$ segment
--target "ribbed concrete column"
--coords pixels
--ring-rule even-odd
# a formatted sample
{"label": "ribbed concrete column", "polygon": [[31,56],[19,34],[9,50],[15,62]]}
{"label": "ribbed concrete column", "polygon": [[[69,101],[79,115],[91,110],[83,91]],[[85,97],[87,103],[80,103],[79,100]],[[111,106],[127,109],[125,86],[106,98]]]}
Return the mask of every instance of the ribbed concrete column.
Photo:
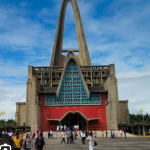
{"label": "ribbed concrete column", "polygon": [[118,96],[117,81],[115,74],[115,68],[114,64],[111,64],[109,67],[110,76],[109,77],[105,83],[104,85],[105,89],[108,89],[108,96],[110,97],[109,102],[106,106],[107,120],[107,126],[108,130],[115,129],[113,130],[117,130],[118,129],[119,117],[119,103],[118,105],[119,100]]}
{"label": "ribbed concrete column", "polygon": [[18,126],[19,122],[19,103],[16,103],[16,110],[15,117],[15,121]]}
{"label": "ribbed concrete column", "polygon": [[36,102],[37,96],[38,98],[38,93],[40,89],[40,85],[36,77],[32,77],[32,74],[33,68],[34,67],[30,66],[28,68],[28,77],[27,84],[26,101],[26,125],[31,126],[31,129],[32,131],[38,129],[36,128],[40,128],[40,112],[41,112],[39,104]]}

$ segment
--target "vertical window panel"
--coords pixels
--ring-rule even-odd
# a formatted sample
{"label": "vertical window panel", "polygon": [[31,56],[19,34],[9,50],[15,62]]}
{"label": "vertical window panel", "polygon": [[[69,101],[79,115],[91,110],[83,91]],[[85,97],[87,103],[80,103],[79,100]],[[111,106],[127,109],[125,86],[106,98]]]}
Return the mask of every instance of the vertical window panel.
{"label": "vertical window panel", "polygon": [[75,105],[92,104],[101,104],[101,97],[100,93],[91,93],[90,97],[88,97],[84,84],[84,83],[82,80],[82,78],[78,67],[75,61],[71,59],[67,65],[63,78],[62,83],[60,89],[60,91],[57,98],[55,95],[56,94],[49,94],[45,96],[45,104],[46,106],[57,105]]}

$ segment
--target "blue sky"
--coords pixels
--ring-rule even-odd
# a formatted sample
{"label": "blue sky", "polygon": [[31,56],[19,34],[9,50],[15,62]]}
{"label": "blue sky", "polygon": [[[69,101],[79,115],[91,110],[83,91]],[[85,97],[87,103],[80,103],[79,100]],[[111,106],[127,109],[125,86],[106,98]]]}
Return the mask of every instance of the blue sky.
{"label": "blue sky", "polygon": [[[115,64],[118,82],[119,100],[129,100],[129,107],[130,113],[137,113],[142,107],[146,112],[150,113],[150,67],[150,1],[148,0],[77,0],[79,7],[85,33],[90,54],[93,65],[104,65]],[[30,1],[14,0],[0,0],[0,96],[0,111],[6,111],[6,116],[0,118],[5,118],[7,119],[14,118],[15,114],[15,103],[21,101],[25,101],[26,90],[27,70],[27,65],[38,66],[47,66],[49,65],[54,42],[59,13],[62,0],[46,0],[44,1],[40,0],[36,1],[34,0]],[[78,48],[74,19],[71,4],[68,4],[66,14],[63,48]]]}

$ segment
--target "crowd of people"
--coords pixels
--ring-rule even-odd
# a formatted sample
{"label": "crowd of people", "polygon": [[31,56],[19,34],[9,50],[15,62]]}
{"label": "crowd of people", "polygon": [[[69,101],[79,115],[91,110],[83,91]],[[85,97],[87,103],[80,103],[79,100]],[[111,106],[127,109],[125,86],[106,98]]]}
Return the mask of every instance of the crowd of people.
{"label": "crowd of people", "polygon": [[[44,132],[40,132],[38,129],[36,132],[35,130],[32,136],[31,132],[24,133],[22,132],[11,132],[13,131],[7,132],[3,132],[3,138],[6,138],[4,139],[9,140],[9,145],[10,145],[12,150],[21,150],[19,149],[24,148],[26,150],[31,150],[32,147],[36,149],[37,150],[42,150],[44,146],[45,147],[46,147],[45,145],[44,136],[43,138],[44,133],[43,135]],[[33,144],[33,138],[35,138],[35,142]]]}
{"label": "crowd of people", "polygon": [[48,135],[48,139],[51,138],[56,138],[57,136],[57,131],[51,131],[53,130],[47,132],[49,133],[46,135]]}
{"label": "crowd of people", "polygon": [[106,138],[110,135],[111,138],[122,138],[124,134],[125,138],[126,138],[126,130],[122,131],[124,130],[114,130],[106,131],[108,130],[103,131],[102,129],[101,135],[102,133],[102,137],[106,137]]}
{"label": "crowd of people", "polygon": [[[93,150],[93,147],[97,145],[95,144],[96,142],[94,139],[93,132],[91,131],[81,131],[81,129],[78,133],[76,129],[75,131],[69,129],[68,127],[67,130],[68,131],[63,130],[61,135],[62,141],[61,139],[61,144],[65,143],[70,144],[72,144],[77,141],[77,137],[79,136],[79,137],[82,142],[82,144],[86,144],[86,142],[89,147],[89,150]],[[94,134],[95,135],[96,135],[95,131]],[[66,141],[67,138],[67,143]]]}
{"label": "crowd of people", "polygon": [[[44,139],[47,134],[48,138],[56,138],[57,136],[57,130],[55,131],[48,131],[47,133],[42,131],[39,131],[39,129],[36,129],[33,133],[29,132],[25,133],[21,132],[15,132],[9,131],[11,132],[6,132],[2,131],[2,137],[9,141],[9,143],[11,146],[13,150],[19,150],[22,148],[26,149],[27,150],[31,150],[32,147],[38,150],[42,150],[45,145],[45,143]],[[89,146],[89,150],[93,150],[93,148],[96,142],[95,140],[97,137],[97,131],[82,131],[78,131],[78,128],[73,128],[65,127],[60,129],[62,130],[61,137],[61,144],[74,144],[77,140],[81,140],[82,144],[88,144]],[[124,136],[126,139],[126,130],[122,131],[123,130],[112,130],[108,131],[106,130],[102,130],[101,133],[101,137],[104,137],[109,138],[107,137],[114,138],[121,138]],[[35,139],[35,142],[33,142],[33,139]],[[99,135],[100,137],[100,132]],[[73,129],[75,130],[72,130]]]}
{"label": "crowd of people", "polygon": [[65,124],[64,126],[60,125],[58,126],[57,126],[56,130],[59,131],[65,130],[66,132],[67,128],[71,129],[69,130],[73,130],[76,131],[74,130],[78,131],[79,129],[79,125],[74,125],[69,127],[68,128]]}

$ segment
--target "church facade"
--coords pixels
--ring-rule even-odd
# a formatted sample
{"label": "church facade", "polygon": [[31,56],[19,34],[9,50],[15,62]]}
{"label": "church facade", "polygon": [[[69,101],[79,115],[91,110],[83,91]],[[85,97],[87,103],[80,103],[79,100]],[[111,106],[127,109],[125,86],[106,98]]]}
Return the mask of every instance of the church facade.
{"label": "church facade", "polygon": [[[121,121],[121,112],[119,109],[119,103],[117,83],[114,64],[104,65],[98,65],[94,66],[92,65],[84,32],[78,5],[76,0],[62,0],[62,3],[58,23],[56,34],[50,66],[44,66],[38,67],[32,66],[28,66],[27,92],[26,93],[26,103],[16,103],[16,122],[20,125],[24,124],[31,127],[32,131],[38,128],[44,131],[52,130],[56,130],[56,126],[60,125],[64,125],[68,126],[79,125],[80,130],[96,130],[117,129]],[[78,49],[63,49],[63,39],[65,16],[66,9],[68,2],[71,2],[74,14],[75,20],[78,44]],[[128,103],[124,103],[126,104],[124,108],[127,108],[124,112],[128,111]],[[21,106],[26,112],[21,112]],[[129,118],[125,119],[129,121]]]}

